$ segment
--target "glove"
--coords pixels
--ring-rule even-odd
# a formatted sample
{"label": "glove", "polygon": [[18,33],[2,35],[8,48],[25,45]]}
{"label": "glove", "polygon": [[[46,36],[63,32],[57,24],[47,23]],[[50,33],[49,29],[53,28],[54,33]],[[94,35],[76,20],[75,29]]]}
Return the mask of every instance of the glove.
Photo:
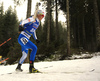
{"label": "glove", "polygon": [[24,31],[24,27],[20,25],[19,24],[19,29],[20,33],[22,31]]}
{"label": "glove", "polygon": [[37,39],[36,38],[36,43],[40,43],[41,42]]}

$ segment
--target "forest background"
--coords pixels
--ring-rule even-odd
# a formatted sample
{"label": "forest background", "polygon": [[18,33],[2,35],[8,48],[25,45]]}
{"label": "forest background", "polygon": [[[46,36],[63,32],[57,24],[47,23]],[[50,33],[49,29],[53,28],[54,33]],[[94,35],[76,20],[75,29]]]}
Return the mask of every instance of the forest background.
{"label": "forest background", "polygon": [[[100,0],[81,0],[83,1],[77,0],[43,0],[41,1],[45,3],[44,6],[44,7],[46,10],[45,20],[43,24],[40,23],[40,25],[36,32],[38,37],[41,42],[38,44],[36,44],[34,40],[31,36],[31,41],[35,43],[37,46],[38,48],[37,54],[36,57],[36,61],[42,61],[48,58],[54,60],[64,60],[66,56],[67,57],[68,57],[74,54],[78,54],[83,53],[88,51],[89,53],[93,52],[97,52],[100,51],[100,9]],[[18,30],[19,25],[20,21],[18,19],[16,12],[16,8],[14,9],[10,6],[6,12],[4,12],[4,8],[3,3],[0,3],[0,44],[1,44],[5,41],[10,38],[12,38],[12,39],[0,47],[0,55],[2,55],[4,57],[9,57],[9,59],[8,63],[11,64],[15,62],[16,61],[18,61],[22,54],[21,53],[21,47],[18,43],[17,39],[19,35]],[[60,10],[62,10],[63,11],[66,18],[66,23],[58,22],[58,15]],[[31,6],[32,0],[27,0],[28,3],[27,8],[27,14],[26,18],[30,16],[31,14]],[[13,0],[17,7],[17,5],[22,5],[19,3],[26,0]],[[53,13],[54,12],[56,13],[56,17],[54,20]],[[31,52],[31,50],[28,51]]]}

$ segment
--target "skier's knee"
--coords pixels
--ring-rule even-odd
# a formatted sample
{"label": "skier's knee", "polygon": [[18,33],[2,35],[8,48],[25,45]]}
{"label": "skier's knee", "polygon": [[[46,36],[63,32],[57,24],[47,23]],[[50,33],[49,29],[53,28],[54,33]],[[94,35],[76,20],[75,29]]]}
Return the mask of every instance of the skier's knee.
{"label": "skier's knee", "polygon": [[34,50],[37,50],[37,46],[34,46]]}

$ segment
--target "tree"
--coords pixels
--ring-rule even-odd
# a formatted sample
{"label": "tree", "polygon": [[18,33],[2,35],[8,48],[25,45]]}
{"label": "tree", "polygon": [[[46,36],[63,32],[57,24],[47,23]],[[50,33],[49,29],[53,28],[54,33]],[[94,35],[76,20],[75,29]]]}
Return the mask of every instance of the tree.
{"label": "tree", "polygon": [[[1,3],[0,6],[0,44],[4,42],[3,33],[3,29],[4,25],[3,21],[4,23],[4,14],[3,3]],[[0,46],[0,56],[2,54],[3,50],[2,46],[1,48]]]}
{"label": "tree", "polygon": [[[94,14],[93,10],[94,12],[93,3],[94,3],[93,0],[81,0],[83,1],[77,0],[69,0],[70,12],[70,27],[71,25],[70,30],[71,34],[70,32],[71,39],[70,37],[71,41],[71,47],[73,47],[79,49],[80,49],[80,47],[84,49],[85,50],[92,51],[96,51],[97,47],[96,49],[96,40],[94,39],[96,39],[100,36],[96,37],[96,32],[98,32],[94,30],[98,30],[94,27],[94,20],[95,22],[94,18],[95,20],[94,15]],[[66,10],[64,6],[66,5],[65,2],[67,0],[59,0],[60,8],[61,9],[65,12],[66,12]],[[100,6],[99,2],[100,2],[99,0],[97,0],[98,2],[97,6],[99,6],[100,8],[99,4]],[[98,12],[100,13],[100,9],[97,10],[99,10]],[[98,18],[100,19],[99,15]]]}
{"label": "tree", "polygon": [[20,5],[25,1],[27,0],[13,0],[15,4],[16,5]]}
{"label": "tree", "polygon": [[55,35],[55,40],[56,42],[55,47],[59,45],[59,31],[58,18],[58,0],[55,0],[56,6],[56,10],[55,8],[56,12],[56,21],[55,19],[56,23],[55,29],[56,27],[55,32],[56,32]]}
{"label": "tree", "polygon": [[66,0],[66,9],[67,13],[66,13],[67,25],[67,55],[69,56],[71,54],[70,51],[70,20],[69,7],[69,0]]}
{"label": "tree", "polygon": [[96,32],[96,36],[97,46],[97,50],[100,51],[100,26],[99,13],[98,9],[97,0],[93,0],[94,11],[95,19],[94,17],[95,21]]}
{"label": "tree", "polygon": [[2,28],[2,34],[3,38],[0,38],[4,41],[3,42],[10,38],[12,38],[9,42],[8,44],[8,42],[3,45],[2,48],[3,56],[7,56],[7,55],[10,50],[8,49],[12,46],[14,46],[15,41],[16,43],[18,29],[18,20],[16,15],[16,11],[15,13],[11,7],[9,7],[7,11],[5,13],[4,17],[2,21],[4,21],[2,23],[4,24]]}
{"label": "tree", "polygon": [[[26,18],[30,17],[31,15],[31,8],[32,0],[28,0],[27,5],[27,13]],[[17,5],[21,5],[22,3],[23,2],[27,0],[14,0],[14,3]]]}
{"label": "tree", "polygon": [[51,0],[47,0],[48,2],[47,6],[48,4],[47,8],[48,20],[47,24],[48,22],[48,24],[47,28],[48,26],[47,31],[47,46],[49,46],[50,42],[50,8]]}
{"label": "tree", "polygon": [[26,15],[27,18],[31,16],[31,8],[32,0],[28,0],[27,9],[27,17]]}

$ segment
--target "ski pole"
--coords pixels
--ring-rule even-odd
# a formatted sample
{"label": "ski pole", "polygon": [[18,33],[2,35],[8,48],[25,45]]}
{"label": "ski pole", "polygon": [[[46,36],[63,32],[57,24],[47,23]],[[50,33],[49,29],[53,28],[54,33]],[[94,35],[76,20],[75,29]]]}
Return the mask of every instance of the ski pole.
{"label": "ski pole", "polygon": [[5,61],[9,59],[10,58],[7,58],[1,61],[0,60],[0,64]]}
{"label": "ski pole", "polygon": [[1,42],[0,47],[12,39],[10,38],[8,39],[2,43]]}

